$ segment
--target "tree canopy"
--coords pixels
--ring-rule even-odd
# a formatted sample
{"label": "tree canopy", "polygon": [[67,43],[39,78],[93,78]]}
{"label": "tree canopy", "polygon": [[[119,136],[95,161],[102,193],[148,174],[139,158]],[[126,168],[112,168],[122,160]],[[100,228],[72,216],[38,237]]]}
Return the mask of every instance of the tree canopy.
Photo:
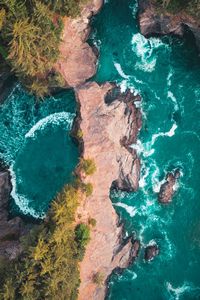
{"label": "tree canopy", "polygon": [[[0,0],[0,53],[5,60],[6,60],[20,80],[36,95],[41,96],[47,93],[49,85],[51,85],[51,71],[54,64],[59,57],[59,46],[61,39],[61,35],[63,27],[62,18],[63,15],[74,16],[78,15],[80,11],[80,5],[86,0],[4,0]],[[56,83],[60,85],[60,81]]]}

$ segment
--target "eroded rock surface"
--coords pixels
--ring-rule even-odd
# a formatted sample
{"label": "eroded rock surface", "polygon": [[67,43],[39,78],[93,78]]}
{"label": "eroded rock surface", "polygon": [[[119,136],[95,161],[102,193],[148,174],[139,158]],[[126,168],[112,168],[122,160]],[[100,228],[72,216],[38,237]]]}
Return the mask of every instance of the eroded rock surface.
{"label": "eroded rock surface", "polygon": [[152,244],[154,245],[150,245],[145,248],[145,255],[144,257],[146,261],[150,261],[154,259],[156,255],[157,256],[159,253],[159,249],[157,244]]}
{"label": "eroded rock surface", "polygon": [[112,205],[109,195],[112,182],[119,188],[131,191],[137,189],[138,185],[140,170],[140,164],[135,150],[132,149],[128,146],[136,141],[138,132],[141,126],[141,111],[133,104],[140,99],[129,92],[121,94],[119,89],[114,85],[107,83],[100,86],[94,82],[90,82],[76,89],[76,97],[79,104],[80,113],[76,121],[83,135],[82,142],[82,156],[85,158],[93,158],[96,165],[97,171],[91,176],[81,178],[86,182],[91,182],[93,186],[93,193],[79,208],[77,213],[82,216],[82,220],[86,222],[89,216],[97,220],[96,227],[92,230],[90,243],[87,247],[85,256],[80,266],[80,273],[81,281],[79,299],[83,300],[88,299],[104,299],[106,290],[106,285],[99,288],[91,281],[97,272],[101,272],[106,280],[114,269],[127,267],[133,257],[136,257],[139,249],[139,243],[130,239],[122,248],[122,226],[119,225],[118,217]]}
{"label": "eroded rock surface", "polygon": [[158,195],[158,199],[160,203],[166,204],[172,201],[172,198],[175,192],[175,185],[177,181],[177,180],[180,176],[180,174],[179,170],[174,171],[176,172],[171,172],[167,174],[166,179],[166,181],[161,185],[160,190]]}
{"label": "eroded rock surface", "polygon": [[16,217],[9,220],[8,217],[8,205],[11,189],[10,175],[8,171],[0,171],[0,258],[1,256],[10,260],[15,259],[22,251],[19,240],[21,236],[25,234],[27,230],[25,225],[20,217]]}
{"label": "eroded rock surface", "polygon": [[97,56],[96,51],[93,50],[86,41],[88,38],[90,32],[90,28],[89,24],[91,16],[97,13],[100,9],[103,4],[103,0],[91,0],[84,7],[82,10],[81,16],[75,19],[69,18],[65,18],[64,23],[64,27],[62,39],[62,42],[60,46],[60,58],[55,66],[55,70],[59,72],[64,78],[66,83],[66,87],[75,87],[83,83],[88,79],[92,77],[96,72],[96,68]]}
{"label": "eroded rock surface", "polygon": [[183,11],[179,13],[175,14],[170,14],[165,10],[160,8],[157,10],[158,3],[154,5],[154,1],[150,0],[139,0],[139,24],[141,33],[145,36],[148,37],[155,35],[163,35],[172,34],[177,35],[182,37],[184,34],[186,28],[188,28],[193,34],[196,41],[197,46],[200,51],[200,22],[196,20],[192,17],[187,14]]}

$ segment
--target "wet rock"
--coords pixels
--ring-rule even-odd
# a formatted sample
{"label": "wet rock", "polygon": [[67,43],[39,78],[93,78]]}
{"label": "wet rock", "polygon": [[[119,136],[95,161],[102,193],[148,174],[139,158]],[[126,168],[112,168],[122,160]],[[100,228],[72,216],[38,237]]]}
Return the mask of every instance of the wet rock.
{"label": "wet rock", "polygon": [[155,4],[152,0],[139,0],[139,12],[138,16],[140,29],[141,33],[145,36],[148,37],[156,35],[166,35],[173,34],[178,36],[183,37],[186,29],[189,29],[192,33],[195,39],[197,47],[200,51],[200,26],[199,22],[189,15],[182,11],[176,14],[171,14],[165,10],[161,7],[159,7],[159,10],[157,9],[158,3]]}
{"label": "wet rock", "polygon": [[154,245],[150,245],[145,248],[145,253],[144,257],[146,261],[150,261],[154,259],[156,255],[157,256],[159,253],[159,249],[157,245],[158,244],[152,244]]}
{"label": "wet rock", "polygon": [[129,237],[125,243],[126,244],[122,244],[119,249],[117,254],[114,255],[113,265],[114,267],[117,261],[118,268],[117,269],[118,271],[126,268],[135,261],[139,253],[140,248],[140,244],[139,240],[133,240],[131,236],[130,239]]}
{"label": "wet rock", "polygon": [[166,181],[161,185],[160,190],[158,195],[158,199],[160,203],[166,204],[170,202],[171,202],[173,196],[175,192],[175,190],[174,188],[178,178],[180,177],[180,172],[181,171],[177,170],[173,173],[173,172],[168,173],[166,177]]}

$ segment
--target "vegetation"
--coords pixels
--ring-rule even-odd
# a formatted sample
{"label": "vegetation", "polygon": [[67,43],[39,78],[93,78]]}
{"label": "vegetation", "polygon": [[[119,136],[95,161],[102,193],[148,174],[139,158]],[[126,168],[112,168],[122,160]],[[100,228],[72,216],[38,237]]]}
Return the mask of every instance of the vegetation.
{"label": "vegetation", "polygon": [[83,131],[80,129],[78,129],[76,135],[78,139],[84,138],[83,137]]}
{"label": "vegetation", "polygon": [[[30,91],[40,97],[48,93],[52,78],[51,73],[52,67],[59,57],[59,46],[63,27],[62,16],[60,15],[75,16],[80,12],[80,5],[87,0],[4,0],[0,0],[0,36],[1,40],[0,53],[4,60],[5,59],[17,76],[25,85]],[[55,81],[62,86],[63,82],[60,78],[54,78]]]}
{"label": "vegetation", "polygon": [[101,286],[103,285],[104,279],[104,275],[100,272],[96,272],[98,273],[94,274],[93,278],[93,282],[100,287]]}
{"label": "vegetation", "polygon": [[155,2],[161,5],[162,5],[162,7],[170,11],[171,12],[175,13],[181,10],[183,10],[192,15],[195,17],[200,18],[200,4],[199,0],[161,0],[155,0]]}
{"label": "vegetation", "polygon": [[97,222],[96,223],[96,219],[92,218],[89,218],[88,220],[88,224],[92,226],[93,227],[95,227]]}
{"label": "vegetation", "polygon": [[81,170],[83,170],[86,175],[90,175],[94,174],[96,170],[96,166],[94,160],[92,159],[83,159],[83,157],[80,161],[79,167],[80,165]]}
{"label": "vegetation", "polygon": [[[78,264],[84,255],[85,248],[90,238],[90,233],[89,226],[84,224],[75,225],[75,213],[82,196],[82,191],[73,185],[69,185],[64,187],[63,191],[59,194],[53,202],[50,210],[45,222],[34,230],[23,241],[23,245],[24,251],[22,256],[12,265],[6,271],[0,279],[1,289],[0,299],[5,300],[19,299],[35,300],[48,299],[57,300],[55,299],[71,300],[76,299],[80,282]],[[5,272],[4,264],[2,263],[1,271]]]}
{"label": "vegetation", "polygon": [[85,191],[86,197],[87,197],[91,196],[93,192],[93,185],[90,183],[85,183],[87,184],[83,184],[82,186],[84,193]]}

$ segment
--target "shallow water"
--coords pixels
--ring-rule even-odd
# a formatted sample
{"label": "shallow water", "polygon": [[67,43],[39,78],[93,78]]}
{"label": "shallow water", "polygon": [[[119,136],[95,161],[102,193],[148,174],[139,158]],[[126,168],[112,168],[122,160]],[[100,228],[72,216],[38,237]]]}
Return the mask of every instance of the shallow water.
{"label": "shallow water", "polygon": [[[99,66],[95,80],[102,82],[106,80],[117,81],[123,91],[128,87],[142,95],[143,127],[141,131],[137,145],[133,145],[137,150],[142,160],[142,166],[140,188],[137,193],[113,193],[112,198],[114,206],[126,225],[127,234],[133,234],[140,239],[143,247],[139,258],[136,263],[119,275],[113,275],[110,282],[108,299],[115,300],[134,300],[189,299],[200,299],[200,278],[199,274],[200,264],[200,189],[199,185],[200,171],[200,60],[192,37],[188,34],[184,40],[170,37],[145,39],[139,32],[136,18],[137,4],[135,0],[109,0],[105,5],[101,13],[93,20],[93,31],[91,40],[100,50]],[[157,194],[160,185],[166,173],[177,168],[181,169],[182,175],[176,188],[176,193],[172,203],[167,206],[163,206],[158,203]],[[161,254],[148,264],[143,260],[144,246],[154,242],[158,243]]]}
{"label": "shallow water", "polygon": [[0,158],[4,160],[9,167],[11,172],[13,189],[12,190],[11,213],[31,216],[37,218],[43,217],[47,210],[50,202],[65,183],[69,182],[71,178],[71,174],[78,160],[78,150],[71,139],[69,133],[75,114],[75,105],[74,94],[70,91],[61,92],[55,96],[46,98],[45,101],[39,102],[23,90],[21,86],[18,84],[0,108]]}

